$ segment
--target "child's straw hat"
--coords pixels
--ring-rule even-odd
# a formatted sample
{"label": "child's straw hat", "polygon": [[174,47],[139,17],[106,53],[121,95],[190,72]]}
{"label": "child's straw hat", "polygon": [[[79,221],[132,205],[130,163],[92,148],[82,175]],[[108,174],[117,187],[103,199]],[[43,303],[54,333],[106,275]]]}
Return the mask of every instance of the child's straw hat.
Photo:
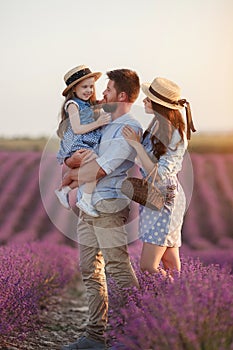
{"label": "child's straw hat", "polygon": [[103,74],[99,72],[91,72],[91,71],[87,66],[83,65],[80,65],[76,67],[67,72],[64,77],[64,80],[67,86],[62,93],[63,96],[66,96],[68,91],[75,85],[79,82],[85,79],[92,77],[94,77],[95,81],[100,78],[100,76]]}

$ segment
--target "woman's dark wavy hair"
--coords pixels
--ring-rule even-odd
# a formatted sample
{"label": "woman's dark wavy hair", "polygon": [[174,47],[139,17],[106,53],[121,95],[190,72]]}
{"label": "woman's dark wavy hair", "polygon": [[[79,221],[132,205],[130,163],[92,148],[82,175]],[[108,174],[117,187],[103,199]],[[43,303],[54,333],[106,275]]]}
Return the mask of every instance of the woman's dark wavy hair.
{"label": "woman's dark wavy hair", "polygon": [[159,123],[159,126],[155,133],[151,133],[148,129],[144,131],[143,137],[143,141],[147,135],[150,134],[150,138],[153,148],[153,154],[158,160],[164,154],[165,154],[171,141],[172,136],[174,129],[178,130],[181,137],[181,143],[184,138],[183,134],[185,129],[185,124],[181,113],[179,110],[171,109],[151,101],[153,110]]}

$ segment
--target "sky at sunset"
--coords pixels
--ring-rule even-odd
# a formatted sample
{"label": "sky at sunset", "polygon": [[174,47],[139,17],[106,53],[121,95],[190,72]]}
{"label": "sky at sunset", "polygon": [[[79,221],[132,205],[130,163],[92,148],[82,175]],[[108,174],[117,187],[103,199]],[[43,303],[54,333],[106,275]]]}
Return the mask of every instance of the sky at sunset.
{"label": "sky at sunset", "polygon": [[[63,101],[61,93],[65,86],[63,76],[70,69],[81,64],[86,64],[94,71],[102,71],[103,75],[96,84],[97,98],[102,98],[102,92],[107,82],[105,72],[117,68],[130,68],[136,70],[142,82],[150,82],[157,76],[162,76],[175,81],[182,88],[182,96],[190,101],[196,128],[201,132],[212,132],[233,131],[233,0],[146,0],[142,1],[124,0],[113,1],[101,0],[80,1],[76,0],[37,0],[0,0],[0,78],[1,122],[0,136],[51,136],[57,128],[60,108]],[[141,92],[136,104],[142,112],[142,122],[145,127],[149,123],[143,116],[143,96]]]}

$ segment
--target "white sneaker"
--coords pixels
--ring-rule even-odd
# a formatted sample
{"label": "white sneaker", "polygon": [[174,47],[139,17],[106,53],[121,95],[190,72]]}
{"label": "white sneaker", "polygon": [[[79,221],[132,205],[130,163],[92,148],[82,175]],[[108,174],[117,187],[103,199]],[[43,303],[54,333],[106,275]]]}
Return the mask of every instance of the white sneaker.
{"label": "white sneaker", "polygon": [[80,198],[79,202],[76,202],[76,206],[81,210],[87,214],[94,217],[99,217],[99,214],[98,213],[91,204],[87,203],[85,200],[81,199]]}
{"label": "white sneaker", "polygon": [[65,191],[60,190],[56,189],[58,190],[55,190],[55,193],[60,202],[66,209],[70,209],[68,193],[63,192]]}

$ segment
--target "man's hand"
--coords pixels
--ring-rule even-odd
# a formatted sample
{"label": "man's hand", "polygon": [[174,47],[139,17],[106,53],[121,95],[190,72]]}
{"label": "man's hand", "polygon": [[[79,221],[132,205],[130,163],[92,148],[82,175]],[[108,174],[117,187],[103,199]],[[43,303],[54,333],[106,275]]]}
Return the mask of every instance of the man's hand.
{"label": "man's hand", "polygon": [[79,186],[87,182],[92,182],[100,179],[106,175],[105,171],[101,168],[95,160],[89,162],[78,168],[74,168],[69,170],[68,175],[69,173],[69,178],[73,181],[77,181],[78,185]]}
{"label": "man's hand", "polygon": [[72,157],[66,159],[65,162],[66,165],[70,168],[77,168],[96,158],[97,156],[92,150],[82,149],[78,150],[71,156]]}

